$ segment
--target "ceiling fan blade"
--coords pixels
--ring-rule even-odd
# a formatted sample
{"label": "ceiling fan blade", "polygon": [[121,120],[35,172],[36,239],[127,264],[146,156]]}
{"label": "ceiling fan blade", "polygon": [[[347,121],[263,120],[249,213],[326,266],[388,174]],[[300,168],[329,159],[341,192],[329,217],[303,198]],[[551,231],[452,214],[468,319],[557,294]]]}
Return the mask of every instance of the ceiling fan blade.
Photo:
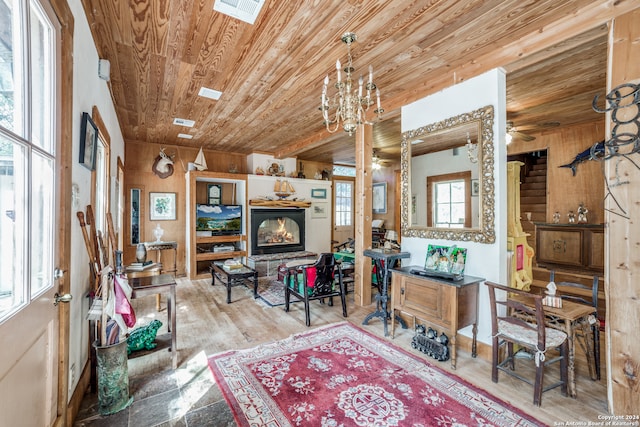
{"label": "ceiling fan blade", "polygon": [[515,131],[511,131],[513,132],[510,132],[514,138],[517,138],[522,140],[523,141],[527,142],[535,140],[536,138],[530,135],[526,134],[522,132]]}

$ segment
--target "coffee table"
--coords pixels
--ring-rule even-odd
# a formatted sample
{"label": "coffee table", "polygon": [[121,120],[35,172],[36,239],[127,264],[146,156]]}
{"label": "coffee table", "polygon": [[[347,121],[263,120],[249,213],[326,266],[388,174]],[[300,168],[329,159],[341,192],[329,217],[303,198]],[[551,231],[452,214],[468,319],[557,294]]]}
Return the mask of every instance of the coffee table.
{"label": "coffee table", "polygon": [[257,271],[243,264],[240,268],[224,268],[224,261],[215,261],[211,263],[212,285],[215,285],[215,280],[216,278],[222,283],[227,285],[227,304],[231,303],[231,287],[236,284],[242,284],[246,286],[253,282],[254,299],[258,297],[257,289],[258,287],[258,275]]}

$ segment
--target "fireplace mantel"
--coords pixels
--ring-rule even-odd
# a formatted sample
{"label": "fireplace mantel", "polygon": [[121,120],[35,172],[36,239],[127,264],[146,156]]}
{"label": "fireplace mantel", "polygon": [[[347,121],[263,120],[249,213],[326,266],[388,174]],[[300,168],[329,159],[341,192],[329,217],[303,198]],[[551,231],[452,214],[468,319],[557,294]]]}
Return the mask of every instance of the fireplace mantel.
{"label": "fireplace mantel", "polygon": [[261,199],[253,199],[248,202],[252,206],[275,207],[285,207],[308,208],[312,205],[310,201],[291,200],[283,199],[273,200]]}

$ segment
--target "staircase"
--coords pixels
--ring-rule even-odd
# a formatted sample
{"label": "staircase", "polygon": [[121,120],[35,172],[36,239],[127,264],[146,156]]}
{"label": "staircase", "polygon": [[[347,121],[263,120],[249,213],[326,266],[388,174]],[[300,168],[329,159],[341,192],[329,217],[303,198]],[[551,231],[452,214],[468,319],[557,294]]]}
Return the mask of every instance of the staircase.
{"label": "staircase", "polygon": [[535,157],[529,156],[524,167],[524,175],[520,187],[520,202],[521,222],[523,231],[529,234],[527,241],[531,247],[536,248],[535,227],[534,222],[546,222],[546,185],[547,159],[546,155],[542,157]]}

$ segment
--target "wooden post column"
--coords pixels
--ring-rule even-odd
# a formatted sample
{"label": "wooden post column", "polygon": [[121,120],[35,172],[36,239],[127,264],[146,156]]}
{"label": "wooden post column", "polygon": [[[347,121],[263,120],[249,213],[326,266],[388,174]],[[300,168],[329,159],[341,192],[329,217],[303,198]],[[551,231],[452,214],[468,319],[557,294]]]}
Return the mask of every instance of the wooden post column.
{"label": "wooden post column", "polygon": [[362,255],[365,249],[371,248],[372,238],[372,231],[371,227],[372,215],[372,158],[373,142],[371,125],[362,125],[357,126],[355,139],[356,149],[355,209],[355,271],[354,300],[356,305],[362,306],[371,304],[371,259]]}
{"label": "wooden post column", "polygon": [[[616,173],[625,184],[611,187],[611,193],[619,203],[619,207],[611,196],[605,198],[605,217],[607,224],[605,232],[606,352],[609,406],[611,413],[622,416],[640,414],[640,341],[636,338],[640,327],[640,287],[638,281],[640,273],[640,170],[628,159],[615,156],[605,162],[606,176],[610,184],[616,182]],[[610,28],[608,76],[609,76],[608,91],[624,83],[640,84],[640,45],[638,41],[640,37],[640,8],[614,19]],[[627,120],[638,112],[635,107],[618,109],[616,116],[619,121]],[[607,139],[612,134],[611,112],[607,114]],[[618,132],[638,132],[638,128],[621,126]],[[637,165],[640,154],[629,154]],[[625,210],[627,219],[612,212],[621,213],[621,208]],[[628,153],[628,147],[624,147],[623,152]],[[626,100],[621,104],[628,105]]]}

